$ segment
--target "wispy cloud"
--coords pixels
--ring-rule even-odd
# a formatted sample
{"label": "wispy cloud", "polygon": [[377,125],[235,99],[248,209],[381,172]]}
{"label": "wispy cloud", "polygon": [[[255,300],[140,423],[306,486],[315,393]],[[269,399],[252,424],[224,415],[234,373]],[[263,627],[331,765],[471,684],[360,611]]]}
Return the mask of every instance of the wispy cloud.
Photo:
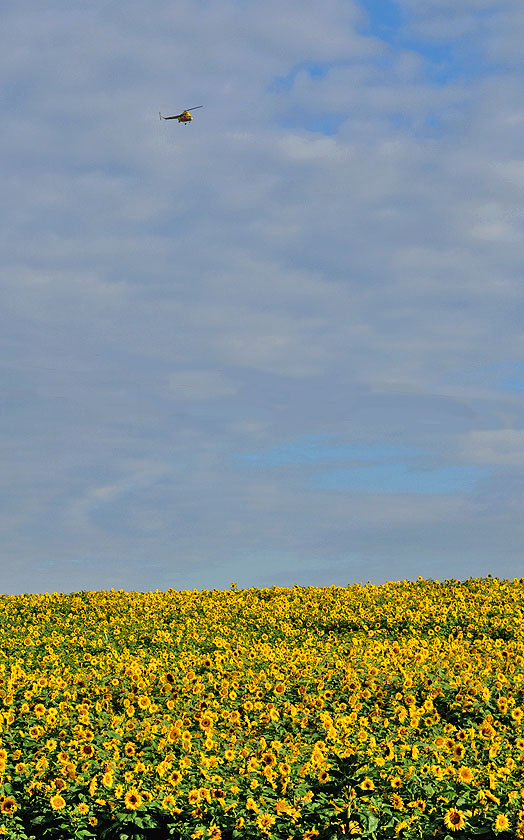
{"label": "wispy cloud", "polygon": [[327,435],[304,435],[297,439],[265,451],[244,454],[239,457],[239,461],[260,466],[311,465],[320,465],[335,461],[348,461],[365,462],[371,464],[381,460],[394,461],[400,457],[412,457],[419,454],[418,450],[384,444],[363,444],[349,445],[338,442]]}
{"label": "wispy cloud", "polygon": [[312,477],[311,482],[314,487],[330,490],[340,491],[363,492],[377,494],[445,494],[468,493],[474,490],[483,473],[479,468],[455,465],[423,470],[415,468],[410,464],[375,464],[370,466],[339,469],[324,471]]}

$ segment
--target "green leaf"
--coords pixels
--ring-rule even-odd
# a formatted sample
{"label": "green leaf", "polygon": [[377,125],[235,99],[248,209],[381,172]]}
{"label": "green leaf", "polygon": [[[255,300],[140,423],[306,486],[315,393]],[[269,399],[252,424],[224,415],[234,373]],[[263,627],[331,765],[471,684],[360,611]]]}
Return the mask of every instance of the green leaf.
{"label": "green leaf", "polygon": [[371,814],[367,814],[368,831],[370,832],[374,832],[377,828],[379,824],[379,820],[377,816],[374,814],[369,813]]}

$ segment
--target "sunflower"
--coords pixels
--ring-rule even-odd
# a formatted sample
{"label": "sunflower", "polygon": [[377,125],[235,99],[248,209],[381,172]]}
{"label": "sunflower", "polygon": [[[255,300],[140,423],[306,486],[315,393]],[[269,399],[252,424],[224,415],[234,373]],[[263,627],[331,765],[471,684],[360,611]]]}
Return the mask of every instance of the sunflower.
{"label": "sunflower", "polygon": [[15,799],[11,797],[6,797],[2,802],[0,806],[0,810],[2,814],[10,815],[14,813],[18,807]]}
{"label": "sunflower", "polygon": [[276,816],[267,813],[257,815],[256,822],[258,827],[263,834],[268,835],[271,833],[271,829],[274,824],[276,820]]}
{"label": "sunflower", "polygon": [[53,810],[63,810],[66,806],[66,802],[60,794],[56,794],[50,798],[50,805]]}
{"label": "sunflower", "polygon": [[190,805],[194,805],[198,804],[200,800],[200,796],[199,791],[198,789],[193,789],[188,792],[187,799],[188,797],[188,802]]}
{"label": "sunflower", "polygon": [[391,800],[392,804],[395,809],[400,811],[404,810],[405,806],[402,797],[397,794],[393,794],[391,798]]}
{"label": "sunflower", "polygon": [[495,820],[494,824],[494,828],[496,832],[508,831],[509,827],[509,821],[505,814],[498,814]]}
{"label": "sunflower", "polygon": [[464,783],[470,783],[473,779],[474,775],[472,770],[469,767],[463,766],[457,770],[457,776],[458,780]]}
{"label": "sunflower", "polygon": [[181,728],[175,726],[170,728],[167,734],[167,739],[169,743],[174,743],[178,741],[180,737],[181,733]]}
{"label": "sunflower", "polygon": [[478,796],[480,803],[484,803],[486,799],[488,799],[495,804],[500,805],[500,799],[496,796],[488,789],[480,789]]}
{"label": "sunflower", "polygon": [[465,817],[462,811],[458,810],[454,808],[452,808],[445,812],[444,818],[444,822],[447,828],[453,831],[462,830],[466,824]]}
{"label": "sunflower", "polygon": [[65,769],[67,773],[68,777],[72,779],[76,777],[76,766],[72,763],[68,762],[65,766]]}
{"label": "sunflower", "polygon": [[375,786],[372,780],[368,778],[365,778],[361,784],[360,786],[362,790],[369,791],[374,790]]}
{"label": "sunflower", "polygon": [[198,790],[199,800],[200,801],[204,800],[209,804],[211,801],[211,792],[208,788],[204,787],[200,787]]}
{"label": "sunflower", "polygon": [[175,798],[171,795],[166,795],[162,800],[162,807],[166,810],[170,810],[174,808],[176,804],[176,802]]}
{"label": "sunflower", "polygon": [[127,809],[132,810],[137,810],[142,803],[142,796],[136,788],[130,788],[126,793],[124,799],[125,805]]}
{"label": "sunflower", "polygon": [[484,739],[488,739],[492,737],[495,733],[495,731],[489,723],[490,722],[486,722],[481,725],[479,729],[479,733],[480,737]]}

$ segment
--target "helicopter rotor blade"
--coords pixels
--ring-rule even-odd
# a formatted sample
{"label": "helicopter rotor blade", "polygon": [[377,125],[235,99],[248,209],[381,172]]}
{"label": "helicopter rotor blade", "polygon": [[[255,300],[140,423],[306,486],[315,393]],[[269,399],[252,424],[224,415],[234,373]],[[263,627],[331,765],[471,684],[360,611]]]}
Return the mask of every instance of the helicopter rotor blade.
{"label": "helicopter rotor blade", "polygon": [[188,111],[196,110],[196,109],[204,107],[205,106],[193,106],[195,107],[184,109]]}

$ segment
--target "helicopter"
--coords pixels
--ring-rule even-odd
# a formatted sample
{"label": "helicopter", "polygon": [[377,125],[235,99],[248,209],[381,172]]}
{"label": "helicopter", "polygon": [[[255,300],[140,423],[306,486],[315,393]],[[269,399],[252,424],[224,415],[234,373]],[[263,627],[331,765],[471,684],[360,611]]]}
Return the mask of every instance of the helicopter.
{"label": "helicopter", "polygon": [[190,112],[204,106],[194,106],[193,108],[184,110],[179,114],[171,116],[164,116],[159,112],[160,119],[168,120],[173,119],[177,119],[179,123],[187,123],[193,120],[193,117]]}

